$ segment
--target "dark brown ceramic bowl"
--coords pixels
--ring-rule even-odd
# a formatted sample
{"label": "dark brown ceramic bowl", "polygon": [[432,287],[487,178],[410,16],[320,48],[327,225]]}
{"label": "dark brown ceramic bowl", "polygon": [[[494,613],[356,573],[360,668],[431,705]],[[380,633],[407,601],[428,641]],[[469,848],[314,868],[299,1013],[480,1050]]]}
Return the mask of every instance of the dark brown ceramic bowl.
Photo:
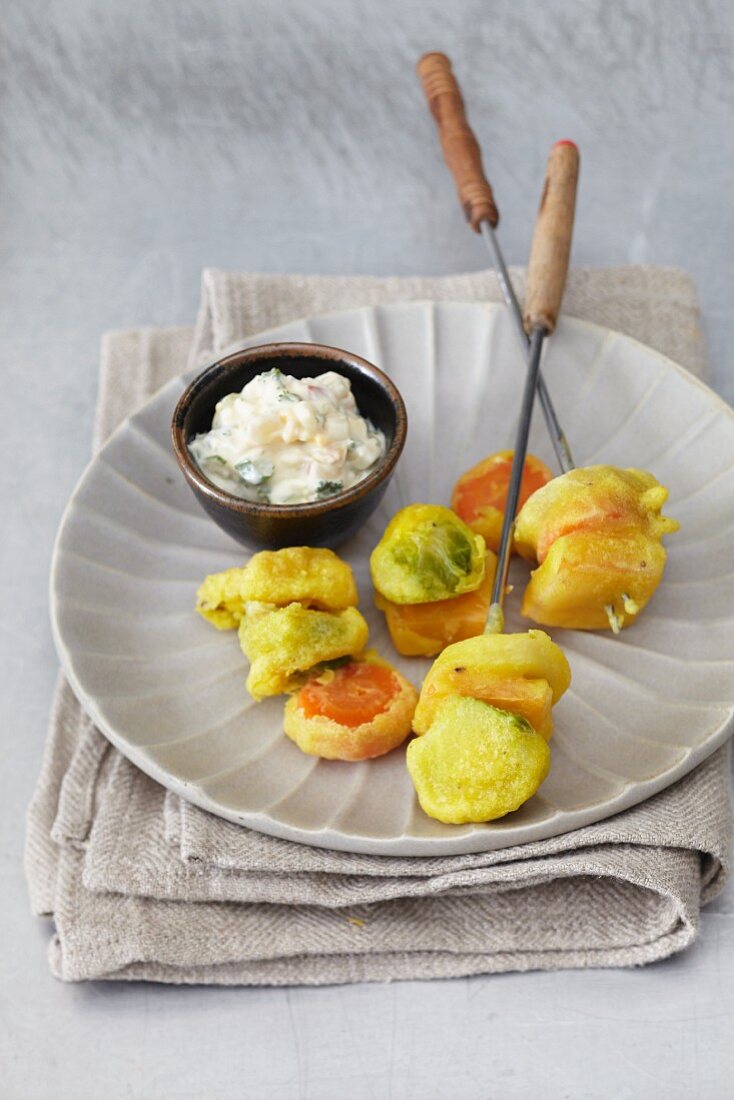
{"label": "dark brown ceramic bowl", "polygon": [[[383,496],[404,445],[407,431],[407,415],[401,395],[387,376],[375,366],[355,354],[336,348],[310,343],[272,343],[232,353],[203,371],[185,390],[176,407],[172,422],[172,442],[178,464],[199,502],[219,526],[245,546],[275,549],[293,545],[334,547],[348,540],[366,521]],[[349,379],[360,413],[386,434],[387,452],[370,474],[352,487],[322,501],[289,505],[275,505],[245,501],[215,486],[198,467],[189,454],[188,443],[196,434],[210,430],[216,403],[226,395],[238,391],[256,375],[275,367],[298,378],[313,377],[331,370]]]}

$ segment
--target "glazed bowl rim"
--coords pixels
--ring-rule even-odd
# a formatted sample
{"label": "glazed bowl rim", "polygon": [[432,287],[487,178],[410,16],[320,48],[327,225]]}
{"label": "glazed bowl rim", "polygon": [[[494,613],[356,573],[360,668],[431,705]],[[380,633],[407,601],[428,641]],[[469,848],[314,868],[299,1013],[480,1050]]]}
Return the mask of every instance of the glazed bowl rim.
{"label": "glazed bowl rim", "polygon": [[[179,466],[190,485],[220,506],[247,516],[255,516],[273,519],[322,515],[359,501],[392,474],[404,447],[407,434],[407,413],[402,396],[392,380],[379,368],[354,352],[333,346],[307,342],[277,341],[236,350],[209,364],[191,380],[177,402],[171,422],[171,435],[174,453]],[[330,361],[335,367],[344,360],[376,382],[391,404],[395,413],[395,434],[385,453],[371,472],[352,486],[322,500],[292,504],[274,504],[250,501],[221,489],[208,479],[191,457],[184,434],[183,424],[193,399],[229,369],[239,367],[252,360],[282,357],[302,358],[312,357]]]}

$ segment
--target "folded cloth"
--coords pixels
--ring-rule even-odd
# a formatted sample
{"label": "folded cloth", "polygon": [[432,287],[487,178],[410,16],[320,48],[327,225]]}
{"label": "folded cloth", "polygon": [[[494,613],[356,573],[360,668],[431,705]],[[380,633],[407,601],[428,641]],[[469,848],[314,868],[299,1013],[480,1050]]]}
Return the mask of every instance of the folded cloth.
{"label": "folded cloth", "polygon": [[[525,969],[643,964],[684,949],[696,936],[701,906],[715,896],[725,880],[731,831],[727,745],[674,786],[625,813],[566,835],[493,853],[414,859],[362,855],[312,848],[258,834],[208,814],[162,788],[137,769],[97,732],[62,677],[56,692],[42,771],[29,812],[25,865],[34,913],[53,917],[56,928],[50,947],[51,971],[61,979],[144,979],[177,983],[298,984],[442,977]],[[496,300],[495,279],[488,273],[442,278],[396,279],[237,275],[212,270],[204,272],[202,302],[197,327],[112,333],[103,339],[96,447],[133,408],[188,363],[199,364],[237,340],[304,315],[381,302],[416,299]],[[631,267],[570,272],[565,311],[625,332],[655,346],[700,376],[703,368],[695,290],[684,273],[663,268]],[[520,288],[524,273],[513,273]]]}

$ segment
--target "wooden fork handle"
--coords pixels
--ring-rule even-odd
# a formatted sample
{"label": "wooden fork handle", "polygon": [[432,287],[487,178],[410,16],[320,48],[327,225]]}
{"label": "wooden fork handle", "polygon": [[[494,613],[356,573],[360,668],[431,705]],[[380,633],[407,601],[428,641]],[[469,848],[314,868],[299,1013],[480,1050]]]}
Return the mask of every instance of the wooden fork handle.
{"label": "wooden fork handle", "polygon": [[433,52],[422,56],[416,67],[427,100],[438,129],[444,159],[454,178],[460,203],[467,221],[476,232],[480,232],[480,222],[486,220],[495,228],[499,218],[491,187],[484,173],[480,147],[466,117],[464,102],[449,60],[444,54]]}
{"label": "wooden fork handle", "polygon": [[579,150],[573,142],[563,140],[554,145],[549,156],[544,186],[533,235],[527,277],[524,317],[526,331],[530,334],[535,327],[542,326],[549,334],[554,331],[564,291],[571,247],[579,166]]}

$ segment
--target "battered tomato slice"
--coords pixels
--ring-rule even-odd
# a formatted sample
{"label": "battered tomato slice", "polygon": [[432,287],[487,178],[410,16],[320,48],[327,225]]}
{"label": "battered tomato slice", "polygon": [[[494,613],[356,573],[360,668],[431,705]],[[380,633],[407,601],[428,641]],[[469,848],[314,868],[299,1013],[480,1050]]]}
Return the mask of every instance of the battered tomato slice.
{"label": "battered tomato slice", "polygon": [[321,716],[330,719],[343,726],[354,728],[371,721],[379,714],[387,710],[400,688],[399,682],[391,670],[383,666],[362,661],[355,661],[334,670],[333,676],[323,680],[313,679],[302,688],[298,695],[298,705],[306,717]]}
{"label": "battered tomato slice", "polygon": [[[473,526],[475,521],[482,519],[486,509],[493,509],[502,514],[506,506],[513,453],[510,449],[488,456],[462,475],[456,483],[452,497],[452,507],[468,525]],[[553,478],[553,473],[542,461],[532,455],[527,455],[521,483],[518,511],[532,494]]]}

